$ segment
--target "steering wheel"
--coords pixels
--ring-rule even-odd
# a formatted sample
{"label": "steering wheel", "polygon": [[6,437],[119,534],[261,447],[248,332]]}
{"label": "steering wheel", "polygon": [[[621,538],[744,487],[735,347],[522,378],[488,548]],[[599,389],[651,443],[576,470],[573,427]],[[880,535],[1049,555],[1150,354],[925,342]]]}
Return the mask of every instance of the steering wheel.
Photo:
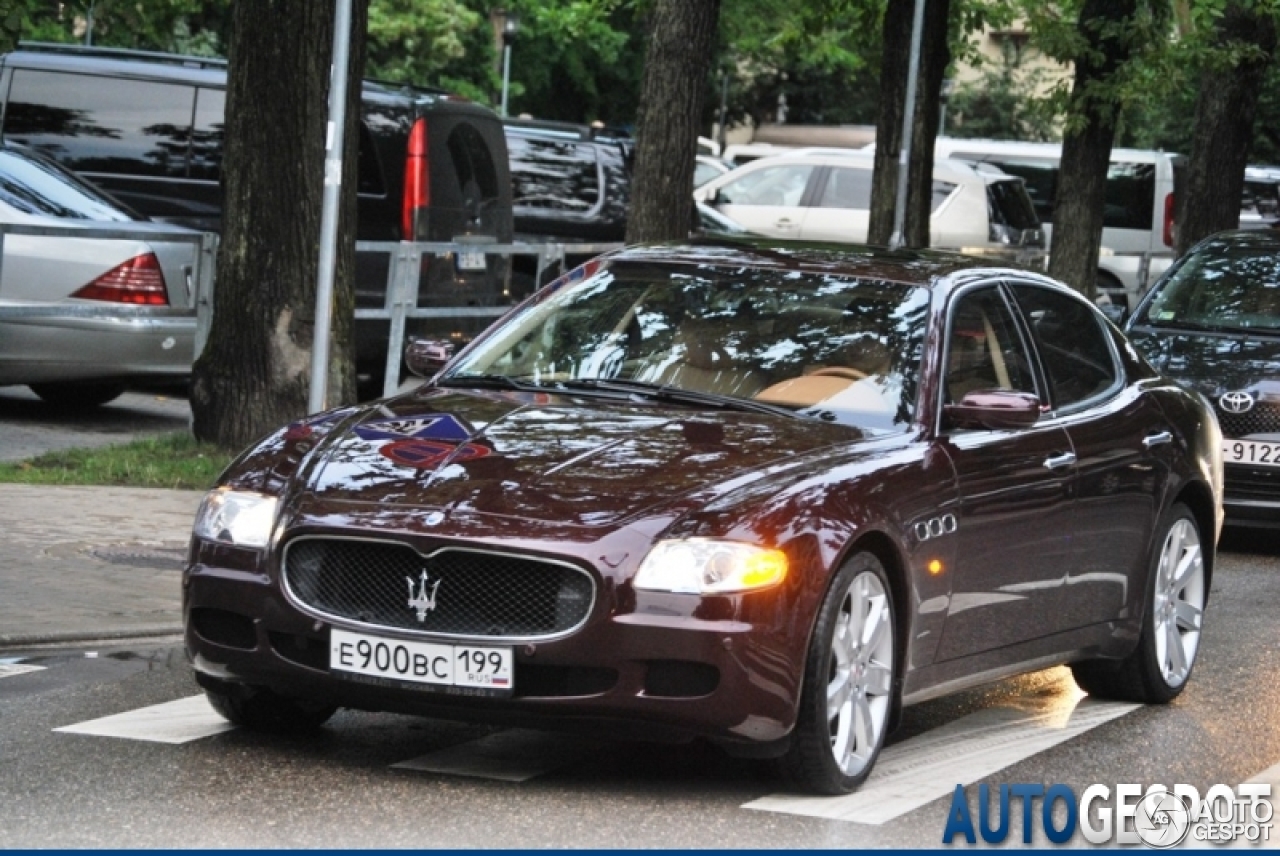
{"label": "steering wheel", "polygon": [[808,376],[833,376],[855,381],[869,377],[866,373],[854,368],[841,366],[827,366],[808,373]]}

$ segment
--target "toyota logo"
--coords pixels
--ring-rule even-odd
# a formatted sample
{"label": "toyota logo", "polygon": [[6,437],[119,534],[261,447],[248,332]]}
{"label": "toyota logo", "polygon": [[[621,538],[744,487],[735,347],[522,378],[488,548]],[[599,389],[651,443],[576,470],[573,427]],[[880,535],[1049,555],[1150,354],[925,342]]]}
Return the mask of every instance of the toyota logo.
{"label": "toyota logo", "polygon": [[1219,404],[1223,411],[1234,414],[1241,414],[1249,411],[1254,406],[1255,400],[1250,393],[1243,391],[1234,391],[1223,394],[1219,400]]}

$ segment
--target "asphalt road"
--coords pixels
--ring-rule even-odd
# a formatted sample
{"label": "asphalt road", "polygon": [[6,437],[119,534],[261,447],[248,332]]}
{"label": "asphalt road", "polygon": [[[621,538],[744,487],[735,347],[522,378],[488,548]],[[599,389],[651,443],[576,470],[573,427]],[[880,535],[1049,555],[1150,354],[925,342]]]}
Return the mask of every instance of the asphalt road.
{"label": "asphalt road", "polygon": [[[203,707],[178,640],[119,646],[0,652],[0,672],[40,667],[0,679],[0,847],[106,847],[795,848],[940,847],[955,784],[1067,784],[1078,798],[1093,783],[1192,784],[1203,794],[1212,784],[1236,785],[1280,768],[1280,650],[1275,627],[1280,608],[1280,552],[1273,538],[1229,535],[1213,586],[1198,665],[1185,693],[1170,706],[1100,706],[1077,691],[1066,669],[1054,669],[911,708],[858,803],[823,800],[792,804],[765,766],[729,758],[708,745],[658,746],[576,735],[557,736],[385,714],[342,711],[316,736],[272,736],[218,728],[220,720]],[[197,738],[174,744],[153,742],[165,733],[158,705],[174,702],[175,728],[194,728]],[[1014,806],[1010,842],[1020,843],[1022,813]],[[1032,842],[1046,847],[1037,810]],[[125,728],[127,738],[80,732]],[[125,725],[93,721],[125,713]],[[835,813],[837,818],[796,814],[797,810]]]}
{"label": "asphalt road", "polygon": [[90,448],[128,442],[139,437],[186,430],[190,423],[190,407],[184,398],[154,393],[128,392],[104,406],[72,414],[47,405],[23,386],[0,387],[0,461],[23,460],[45,452],[73,448]]}

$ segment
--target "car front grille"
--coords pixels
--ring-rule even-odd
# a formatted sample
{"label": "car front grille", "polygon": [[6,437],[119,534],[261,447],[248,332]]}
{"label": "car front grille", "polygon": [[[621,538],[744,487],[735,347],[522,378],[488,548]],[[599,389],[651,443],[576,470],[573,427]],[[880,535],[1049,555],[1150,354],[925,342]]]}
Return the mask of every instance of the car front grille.
{"label": "car front grille", "polygon": [[1266,469],[1228,464],[1225,469],[1225,501],[1251,501],[1280,502],[1280,468]]}
{"label": "car front grille", "polygon": [[1245,413],[1228,413],[1215,403],[1216,414],[1225,437],[1240,438],[1255,434],[1280,433],[1280,406],[1269,402],[1260,402]]}
{"label": "car front grille", "polygon": [[584,623],[593,605],[595,584],[587,572],[569,565],[513,555],[447,548],[425,555],[404,544],[375,540],[303,537],[288,544],[283,559],[285,583],[296,601],[318,613],[367,625],[445,635],[520,640],[556,637]]}

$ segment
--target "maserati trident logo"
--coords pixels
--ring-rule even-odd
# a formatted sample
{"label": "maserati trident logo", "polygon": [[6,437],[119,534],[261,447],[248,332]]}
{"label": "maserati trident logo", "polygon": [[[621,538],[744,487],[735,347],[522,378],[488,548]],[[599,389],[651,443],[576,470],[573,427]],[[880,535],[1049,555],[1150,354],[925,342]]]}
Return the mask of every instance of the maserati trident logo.
{"label": "maserati trident logo", "polygon": [[417,611],[417,618],[420,623],[425,621],[427,613],[433,611],[436,607],[436,594],[442,580],[437,580],[432,584],[425,569],[421,573],[420,581],[421,586],[415,595],[415,580],[411,577],[406,577],[409,591],[409,597],[407,605]]}
{"label": "maserati trident logo", "polygon": [[1253,395],[1245,391],[1231,391],[1222,395],[1219,400],[1219,404],[1223,411],[1233,414],[1242,414],[1251,410],[1255,402]]}

